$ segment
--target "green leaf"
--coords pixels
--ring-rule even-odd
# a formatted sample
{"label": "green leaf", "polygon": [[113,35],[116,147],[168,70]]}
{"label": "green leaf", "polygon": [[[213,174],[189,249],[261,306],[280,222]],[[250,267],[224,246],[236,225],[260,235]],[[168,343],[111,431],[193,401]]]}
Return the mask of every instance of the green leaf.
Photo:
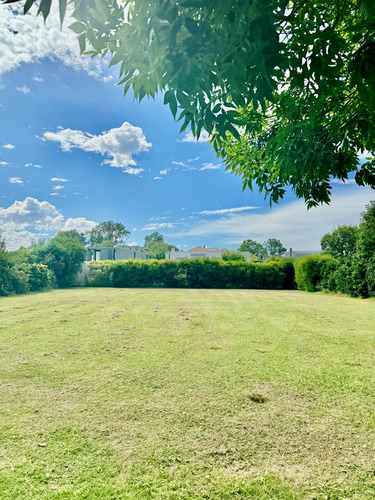
{"label": "green leaf", "polygon": [[24,9],[24,14],[25,14],[29,11],[32,6],[36,1],[37,0],[28,0],[25,2]]}
{"label": "green leaf", "polygon": [[82,33],[86,30],[86,26],[82,23],[77,21],[70,25],[69,28],[77,34],[81,34]]}
{"label": "green leaf", "polygon": [[39,7],[38,11],[38,15],[39,13],[43,13],[42,14],[45,22],[50,12],[50,11],[52,0],[42,0]]}
{"label": "green leaf", "polygon": [[86,46],[86,36],[83,32],[78,38],[79,48],[80,46],[80,51],[82,54],[85,50]]}
{"label": "green leaf", "polygon": [[[60,22],[60,23],[62,27],[63,22],[65,17],[67,4],[67,0],[60,0],[59,3]],[[81,52],[83,52],[82,50]]]}

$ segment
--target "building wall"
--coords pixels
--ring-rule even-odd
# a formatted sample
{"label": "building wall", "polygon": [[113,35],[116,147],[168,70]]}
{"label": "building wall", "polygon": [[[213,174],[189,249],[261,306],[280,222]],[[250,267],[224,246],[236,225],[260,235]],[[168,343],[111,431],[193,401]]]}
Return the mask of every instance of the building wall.
{"label": "building wall", "polygon": [[[212,251],[214,250],[198,251],[180,251],[172,250],[166,253],[166,259],[175,260],[180,260],[186,258],[190,259],[197,258],[205,257],[212,258],[221,258],[224,251],[222,250]],[[250,261],[250,252],[238,252],[245,256],[247,261]]]}
{"label": "building wall", "polygon": [[154,257],[150,254],[146,253],[138,247],[131,248],[123,247],[103,247],[97,246],[95,247],[88,247],[88,253],[89,255],[88,260],[100,261],[103,260],[115,260],[136,259],[140,259],[144,260],[149,259]]}

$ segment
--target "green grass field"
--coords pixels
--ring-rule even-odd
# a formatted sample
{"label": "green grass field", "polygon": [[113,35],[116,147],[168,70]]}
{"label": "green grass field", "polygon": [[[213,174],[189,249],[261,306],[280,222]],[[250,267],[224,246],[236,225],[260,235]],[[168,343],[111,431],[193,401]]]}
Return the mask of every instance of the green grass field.
{"label": "green grass field", "polygon": [[127,289],[72,289],[0,299],[0,498],[5,499],[255,499],[375,499],[375,301],[293,291]]}

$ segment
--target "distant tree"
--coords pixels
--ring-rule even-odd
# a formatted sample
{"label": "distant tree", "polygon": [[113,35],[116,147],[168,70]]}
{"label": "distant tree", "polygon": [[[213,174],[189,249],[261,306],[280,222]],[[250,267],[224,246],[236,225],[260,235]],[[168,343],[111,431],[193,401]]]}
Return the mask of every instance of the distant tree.
{"label": "distant tree", "polygon": [[273,256],[280,257],[284,255],[287,249],[282,245],[281,241],[275,238],[269,238],[269,239],[265,241],[263,245],[268,255],[272,257]]}
{"label": "distant tree", "polygon": [[355,254],[359,233],[359,227],[347,225],[338,226],[338,227],[329,233],[326,233],[321,239],[321,247],[324,253],[329,254],[336,258],[341,258],[351,256]]}
{"label": "distant tree", "polygon": [[266,258],[267,256],[267,252],[263,245],[251,239],[247,239],[242,242],[240,248],[237,250],[242,251],[249,252],[257,256],[258,260],[262,260]]}
{"label": "distant tree", "polygon": [[144,241],[144,246],[146,247],[148,244],[153,243],[164,243],[164,236],[160,233],[156,231],[147,236],[146,234]]}
{"label": "distant tree", "polygon": [[81,233],[74,229],[70,230],[64,231],[59,231],[56,235],[56,237],[61,238],[67,238],[71,239],[71,238],[75,239],[84,245],[86,244],[86,235],[83,233]]}
{"label": "distant tree", "polygon": [[222,259],[225,261],[246,261],[246,259],[244,255],[237,251],[227,251],[222,254]]}
{"label": "distant tree", "polygon": [[177,247],[171,244],[169,244],[164,241],[164,236],[156,231],[148,235],[145,236],[144,251],[151,254],[157,259],[165,259],[165,253],[171,250],[179,251]]}
{"label": "distant tree", "polygon": [[122,223],[116,223],[112,221],[106,221],[99,224],[92,229],[89,234],[89,241],[90,245],[102,245],[103,242],[106,242],[106,246],[112,246],[123,243],[127,238],[130,234],[130,231],[126,229]]}

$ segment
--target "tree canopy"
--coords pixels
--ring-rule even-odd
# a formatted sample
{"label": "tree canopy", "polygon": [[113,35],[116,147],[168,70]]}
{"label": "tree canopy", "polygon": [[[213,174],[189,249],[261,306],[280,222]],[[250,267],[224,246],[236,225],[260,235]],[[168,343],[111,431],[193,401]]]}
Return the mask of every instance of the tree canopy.
{"label": "tree canopy", "polygon": [[89,241],[90,245],[114,246],[123,243],[130,234],[130,231],[126,229],[122,223],[116,223],[112,221],[106,221],[99,224],[92,229],[89,233]]}
{"label": "tree canopy", "polygon": [[267,253],[267,255],[272,256],[280,257],[284,255],[287,250],[283,245],[280,240],[279,240],[275,238],[270,238],[264,242],[264,247]]}
{"label": "tree canopy", "polygon": [[267,252],[263,245],[251,239],[247,239],[242,242],[238,250],[241,251],[245,252],[249,252],[257,257],[257,259],[262,260],[266,258],[267,256]]}
{"label": "tree canopy", "polygon": [[359,233],[359,228],[355,226],[344,225],[338,227],[329,233],[325,234],[321,239],[321,247],[323,252],[331,255],[336,258],[348,257],[355,254]]}
{"label": "tree canopy", "polygon": [[179,251],[176,246],[169,244],[164,240],[164,236],[156,231],[148,235],[145,236],[144,245],[144,251],[148,252],[158,259],[164,259],[166,251],[175,250]]}
{"label": "tree canopy", "polygon": [[[346,180],[354,172],[357,184],[375,186],[375,3],[371,0],[311,0],[305,1],[273,0],[252,0],[245,2],[230,0],[160,0],[156,2],[124,0],[119,5],[116,0],[73,0],[75,22],[69,27],[77,34],[81,51],[102,56],[109,54],[112,65],[119,64],[120,80],[126,94],[131,87],[135,97],[140,100],[146,95],[153,97],[161,91],[174,117],[182,122],[181,131],[189,127],[197,138],[203,129],[208,132],[217,154],[223,158],[228,170],[242,177],[244,187],[253,188],[254,182],[274,203],[283,197],[288,186],[310,206],[330,200],[332,178]],[[38,11],[46,18],[49,13],[52,0],[41,0]],[[59,0],[61,19],[65,14],[67,0]],[[358,153],[368,153],[368,159],[361,166]],[[28,0],[24,6],[25,13],[37,0]],[[6,0],[11,4],[19,0]]]}

